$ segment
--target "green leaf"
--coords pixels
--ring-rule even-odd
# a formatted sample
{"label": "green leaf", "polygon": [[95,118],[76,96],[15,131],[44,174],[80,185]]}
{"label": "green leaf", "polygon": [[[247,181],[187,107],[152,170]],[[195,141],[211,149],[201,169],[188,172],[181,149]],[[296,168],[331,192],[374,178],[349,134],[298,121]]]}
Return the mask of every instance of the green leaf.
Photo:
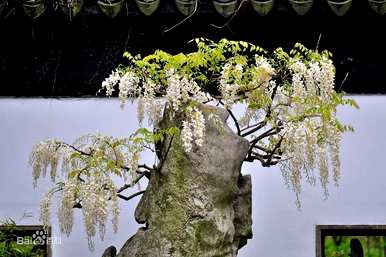
{"label": "green leaf", "polygon": [[76,151],[77,152],[73,152],[70,156],[70,159],[75,159],[80,157],[83,155],[81,153]]}

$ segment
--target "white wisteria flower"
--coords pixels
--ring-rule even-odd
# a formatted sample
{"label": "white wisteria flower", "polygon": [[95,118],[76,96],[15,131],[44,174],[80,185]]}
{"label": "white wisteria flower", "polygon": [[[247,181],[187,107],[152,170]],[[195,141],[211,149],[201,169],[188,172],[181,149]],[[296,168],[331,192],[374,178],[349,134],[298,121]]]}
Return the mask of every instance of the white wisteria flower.
{"label": "white wisteria flower", "polygon": [[[207,123],[215,126],[221,132],[224,128],[223,116],[203,110],[200,105],[215,105],[224,107],[236,129],[235,133],[249,142],[249,149],[244,161],[259,161],[263,167],[279,165],[286,184],[296,193],[296,204],[300,206],[301,181],[305,180],[312,185],[320,183],[327,197],[330,178],[338,185],[340,174],[340,144],[343,132],[351,130],[349,126],[342,125],[335,116],[339,105],[356,106],[355,102],[344,98],[342,93],[334,91],[335,69],[329,53],[310,50],[299,44],[288,54],[281,47],[270,53],[254,45],[244,42],[222,40],[217,43],[209,40],[196,39],[198,50],[192,53],[173,55],[159,50],[143,58],[125,53],[128,64],[119,66],[102,83],[102,88],[109,97],[117,94],[122,108],[128,99],[137,99],[137,116],[140,128],[127,138],[119,139],[98,134],[91,134],[80,137],[72,145],[56,140],[48,139],[34,146],[29,161],[33,169],[33,183],[35,187],[39,178],[49,173],[56,186],[46,194],[41,204],[41,220],[46,228],[49,224],[51,203],[54,193],[59,194],[58,217],[61,231],[69,235],[74,224],[74,208],[81,208],[90,249],[94,248],[94,239],[98,233],[101,239],[105,237],[107,223],[110,215],[114,232],[118,229],[119,208],[118,201],[120,189],[137,185],[142,177],[148,177],[162,167],[164,157],[159,157],[157,149],[167,137],[179,134],[179,142],[186,153],[196,152],[206,143],[205,136]],[[143,151],[151,151],[155,156],[155,164],[151,167],[139,164]],[[168,118],[182,118],[181,124],[171,128],[163,128],[164,109],[168,111]],[[234,114],[232,107],[240,104],[246,108],[242,115]],[[119,177],[126,184],[122,187],[116,187],[112,180]],[[141,127],[146,119],[151,130]],[[62,172],[58,174],[57,170],[60,164]]]}
{"label": "white wisteria flower", "polygon": [[198,146],[202,146],[204,142],[205,126],[205,120],[204,116],[200,110],[196,107],[187,106],[186,111],[186,118],[183,122],[182,125],[181,138],[184,148],[186,152],[190,152],[192,149],[194,144]]}
{"label": "white wisteria flower", "polygon": [[121,78],[121,76],[119,70],[115,69],[117,70],[113,70],[111,74],[102,82],[102,88],[106,89],[106,95],[111,97],[114,91],[114,86],[118,83]]}
{"label": "white wisteria flower", "polygon": [[171,69],[167,71],[167,81],[168,83],[166,91],[166,97],[169,103],[170,102],[172,107],[174,111],[178,111],[182,105],[186,103],[191,100],[193,100],[200,103],[204,103],[212,100],[211,96],[207,93],[201,90],[201,89],[195,81],[184,76],[179,75],[175,70]]}
{"label": "white wisteria flower", "polygon": [[139,84],[140,80],[138,76],[133,72],[129,71],[124,74],[121,77],[118,84],[119,88],[119,98],[121,101],[121,107],[123,107],[125,103],[127,98],[132,97],[138,96],[140,93],[141,88],[140,88]]}

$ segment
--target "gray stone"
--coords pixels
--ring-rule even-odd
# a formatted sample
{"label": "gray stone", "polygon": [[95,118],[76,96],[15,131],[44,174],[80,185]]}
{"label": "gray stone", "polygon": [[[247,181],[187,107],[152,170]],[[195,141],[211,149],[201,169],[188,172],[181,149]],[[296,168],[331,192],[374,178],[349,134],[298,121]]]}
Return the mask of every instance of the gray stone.
{"label": "gray stone", "polygon": [[[201,147],[195,146],[190,153],[186,153],[183,149],[179,135],[167,138],[162,145],[157,146],[159,157],[166,156],[160,171],[152,174],[148,187],[135,211],[135,217],[138,222],[146,225],[127,241],[116,257],[235,257],[239,248],[243,246],[252,235],[251,228],[251,187],[250,176],[241,176],[241,166],[249,147],[248,141],[236,135],[226,124],[228,114],[226,110],[216,107],[204,105],[199,105],[206,118],[205,144]],[[160,128],[175,126],[181,128],[184,113],[175,114],[173,118],[167,110],[165,116],[160,124]],[[219,120],[216,125],[213,119],[207,119],[210,113],[218,114]]]}
{"label": "gray stone", "polygon": [[107,248],[104,252],[102,256],[103,257],[115,257],[117,253],[117,252],[116,248],[113,246],[111,246]]}

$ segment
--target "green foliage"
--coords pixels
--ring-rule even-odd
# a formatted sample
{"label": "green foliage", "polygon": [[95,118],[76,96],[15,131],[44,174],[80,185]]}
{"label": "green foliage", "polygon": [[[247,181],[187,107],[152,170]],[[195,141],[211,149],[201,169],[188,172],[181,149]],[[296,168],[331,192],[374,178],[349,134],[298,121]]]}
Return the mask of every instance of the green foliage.
{"label": "green foliage", "polygon": [[133,69],[143,73],[143,78],[150,77],[157,83],[166,85],[166,71],[173,69],[182,74],[194,79],[202,88],[206,88],[216,83],[217,78],[222,69],[224,63],[229,61],[235,63],[246,64],[252,60],[255,54],[264,54],[267,52],[261,48],[249,43],[241,41],[229,41],[224,39],[217,43],[207,39],[199,38],[194,40],[198,48],[196,52],[185,54],[181,53],[176,55],[172,55],[163,51],[158,50],[153,54],[147,56],[142,59],[139,55],[134,57],[127,52],[123,55],[129,60],[129,66],[122,69]]}
{"label": "green foliage", "polygon": [[[134,57],[126,51],[124,55],[130,63],[119,68],[123,74],[128,71],[132,71],[144,81],[148,79],[160,85],[158,95],[163,96],[168,87],[167,72],[172,70],[195,81],[203,91],[208,93],[216,99],[221,99],[225,96],[220,93],[219,78],[225,65],[239,65],[244,68],[241,73],[235,69],[227,69],[225,75],[228,79],[227,83],[241,85],[236,91],[241,103],[245,103],[251,109],[257,110],[262,109],[267,110],[271,109],[277,87],[280,87],[282,92],[291,97],[291,106],[300,105],[306,108],[303,114],[296,117],[291,117],[291,121],[298,122],[310,117],[320,117],[326,122],[330,122],[338,127],[341,132],[352,131],[351,127],[341,124],[334,118],[338,105],[347,105],[358,108],[354,100],[345,98],[343,92],[330,91],[331,97],[327,101],[318,94],[301,97],[294,95],[291,66],[298,61],[306,65],[317,63],[330,59],[332,55],[329,51],[320,51],[309,49],[299,43],[295,44],[292,50],[287,53],[280,47],[271,53],[253,44],[242,41],[234,41],[223,39],[218,42],[203,38],[197,38],[191,41],[196,43],[197,51],[189,53],[181,53],[173,55],[157,49],[153,54],[143,57],[138,55]],[[277,86],[272,93],[268,94],[266,88],[256,85],[256,81],[267,76],[266,70],[257,68],[256,63],[256,56],[260,56],[268,61],[275,71],[272,80],[276,82]],[[273,123],[277,122],[277,117],[271,114],[267,121]]]}
{"label": "green foliage", "polygon": [[[203,38],[197,38],[193,40],[197,46],[197,51],[185,54],[181,53],[174,55],[158,50],[142,59],[140,55],[134,56],[127,52],[123,53],[129,62],[129,66],[119,66],[122,71],[129,70],[133,70],[144,79],[150,78],[157,83],[167,86],[166,75],[167,70],[173,69],[179,73],[193,79],[203,88],[207,89],[217,84],[218,77],[225,63],[232,63],[247,66],[254,63],[256,55],[265,57],[270,60],[272,66],[276,69],[288,74],[287,66],[298,59],[306,63],[313,61],[319,61],[324,57],[331,58],[331,53],[327,51],[318,52],[307,48],[300,43],[296,43],[293,49],[287,54],[281,47],[271,53],[256,45],[243,41],[234,41],[223,39],[218,42]],[[250,81],[250,76],[254,71],[253,67],[241,78],[245,82]],[[279,76],[286,75],[279,72]]]}
{"label": "green foliage", "polygon": [[[215,125],[220,133],[224,132],[224,125],[215,114],[206,113],[200,106],[217,104],[223,106],[228,112],[234,123],[238,134],[249,141],[249,149],[244,161],[260,161],[263,167],[279,164],[286,182],[296,193],[298,207],[302,178],[306,178],[310,184],[315,185],[316,178],[312,171],[318,167],[320,171],[320,181],[326,195],[330,173],[337,186],[340,175],[340,141],[342,132],[353,131],[352,127],[341,124],[335,116],[339,105],[359,106],[352,100],[345,98],[343,92],[334,91],[335,69],[329,51],[310,50],[298,42],[289,53],[280,48],[270,52],[248,42],[223,39],[217,42],[202,38],[193,39],[197,47],[196,52],[172,54],[159,50],[144,57],[124,53],[128,65],[119,65],[101,85],[107,96],[118,93],[122,107],[129,98],[138,97],[137,113],[140,126],[146,115],[148,123],[154,129],[140,128],[126,138],[119,139],[98,134],[87,135],[78,139],[71,145],[55,140],[46,140],[35,146],[30,158],[35,182],[41,175],[45,175],[48,165],[51,169],[51,178],[55,181],[57,164],[62,163],[62,170],[66,177],[43,201],[43,221],[48,222],[50,197],[56,192],[62,192],[60,222],[67,234],[72,230],[71,215],[74,206],[83,208],[86,221],[90,224],[87,228],[89,243],[95,235],[95,223],[103,232],[106,219],[96,222],[94,212],[90,206],[95,206],[105,213],[108,200],[112,201],[113,224],[117,225],[119,213],[117,199],[119,193],[139,182],[140,178],[152,176],[162,168],[170,149],[159,155],[163,141],[181,140],[183,148],[178,150],[183,154],[198,149],[205,143],[205,130],[208,120]],[[175,220],[175,226],[167,228],[177,235],[185,223],[185,209],[183,196],[187,163],[178,163],[179,157],[172,162],[181,172],[176,173],[172,183],[175,188],[166,196],[175,198],[184,208],[178,208],[172,200],[167,209],[174,214],[166,216]],[[169,110],[170,119],[182,115],[183,119],[178,128],[161,126],[165,119],[163,110]],[[155,154],[155,163],[151,166],[138,164],[144,151],[150,151]],[[232,106],[243,103],[247,108],[242,118],[232,114]],[[112,179],[115,175],[125,179],[125,186],[116,188]],[[228,205],[232,195],[225,195],[219,201]],[[180,240],[176,235],[171,241]]]}
{"label": "green foliage", "polygon": [[125,149],[130,152],[140,152],[145,148],[150,148],[156,144],[164,141],[167,136],[171,136],[179,133],[179,128],[173,127],[164,129],[158,129],[153,132],[145,128],[140,128],[132,134],[131,134],[129,138],[121,138],[123,139],[108,137],[98,136],[93,136],[93,139],[98,146],[97,148],[92,150],[90,153],[86,154],[82,151],[74,151],[70,153],[69,161],[72,162],[82,163],[82,166],[74,165],[75,169],[72,169],[67,172],[67,179],[79,178],[82,175],[92,176],[92,174],[99,170],[101,172],[110,172],[114,175],[122,177],[125,165],[124,153]]}
{"label": "green foliage", "polygon": [[179,128],[175,127],[169,127],[171,128],[162,129],[158,129],[153,132],[154,131],[151,131],[146,128],[139,128],[133,135],[132,140],[135,144],[136,143],[155,144],[161,142],[163,142],[167,136],[171,136],[175,135],[179,133]]}
{"label": "green foliage", "polygon": [[363,249],[365,257],[386,257],[385,252],[386,254],[386,238],[382,236],[357,236],[353,237],[349,236],[343,236],[337,237],[327,236],[325,240],[324,251],[326,257],[345,257],[349,256],[350,252],[350,243],[351,239],[356,238],[361,242]]}

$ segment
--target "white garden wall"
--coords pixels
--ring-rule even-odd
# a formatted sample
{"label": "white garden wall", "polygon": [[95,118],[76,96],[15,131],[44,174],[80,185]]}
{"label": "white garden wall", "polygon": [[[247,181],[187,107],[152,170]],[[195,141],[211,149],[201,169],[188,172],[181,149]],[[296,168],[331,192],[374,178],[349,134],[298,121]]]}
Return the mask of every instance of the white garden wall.
{"label": "white garden wall", "polygon": [[[324,202],[321,190],[305,186],[302,196],[302,208],[299,212],[294,203],[294,194],[285,187],[278,168],[262,168],[257,165],[244,165],[244,172],[252,174],[253,186],[253,227],[254,237],[240,253],[240,257],[315,257],[314,232],[314,224],[386,224],[386,96],[354,96],[361,108],[360,110],[345,108],[340,109],[339,116],[344,122],[352,124],[357,132],[344,135],[342,151],[342,174],[341,184],[338,189],[330,185],[330,198]],[[49,186],[49,181],[40,181],[38,189],[34,190],[32,186],[31,170],[27,165],[28,156],[33,144],[47,137],[54,137],[70,142],[79,135],[87,133],[98,132],[115,136],[125,136],[137,127],[135,105],[128,104],[124,110],[120,110],[118,100],[96,99],[0,99],[0,220],[11,217],[21,224],[38,224],[38,211],[40,199]],[[106,247],[112,244],[120,247],[130,235],[134,234],[139,226],[134,222],[133,212],[138,200],[134,199],[130,202],[121,204],[122,213],[118,235],[109,230],[104,242],[97,241],[94,253],[89,252],[80,214],[77,219],[73,233],[69,238],[59,233],[55,214],[53,219],[54,236],[61,237],[61,244],[53,246],[53,257],[98,257]],[[23,218],[23,214],[30,214],[33,216]]]}

